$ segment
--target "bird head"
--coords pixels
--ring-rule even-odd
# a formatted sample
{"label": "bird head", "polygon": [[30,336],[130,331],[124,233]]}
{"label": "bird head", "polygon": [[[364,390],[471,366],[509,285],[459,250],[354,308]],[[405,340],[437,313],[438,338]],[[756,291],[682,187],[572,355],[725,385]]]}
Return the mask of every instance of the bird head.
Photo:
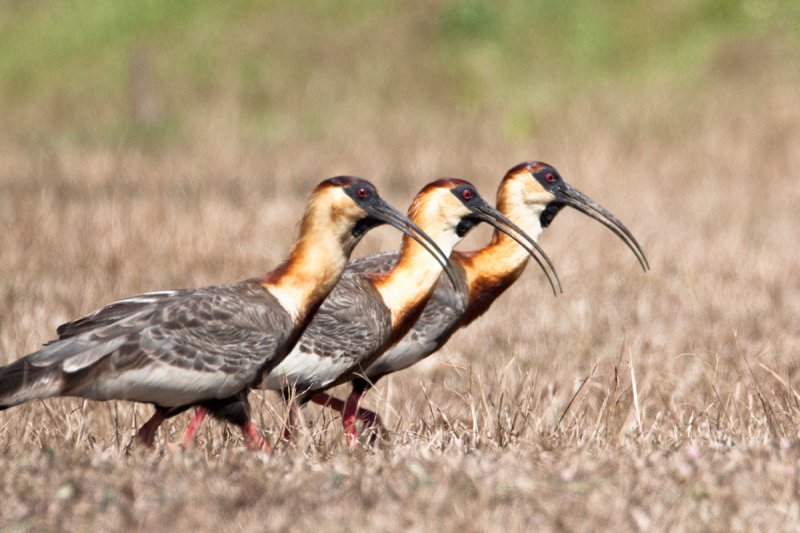
{"label": "bird head", "polygon": [[[437,246],[436,242],[411,220],[383,200],[372,183],[364,179],[350,176],[339,176],[321,182],[316,188],[309,203],[311,211],[315,205],[326,213],[322,216],[307,217],[327,227],[328,231],[334,230],[345,248],[351,250],[366,232],[382,224],[389,224],[416,241],[439,261],[444,266],[450,266],[448,256]],[[308,228],[304,228],[302,233],[306,234]],[[308,233],[313,234],[313,229]]]}
{"label": "bird head", "polygon": [[[554,292],[556,285],[560,286],[552,264],[546,254],[531,237],[501,213],[489,205],[480,195],[475,187],[469,182],[453,178],[441,178],[430,183],[418,194],[409,211],[409,217],[433,237],[443,250],[449,253],[457,243],[462,238],[478,223],[485,222],[513,238],[531,254],[547,274]],[[550,274],[544,267],[542,261],[551,266],[555,280],[551,279]]]}
{"label": "bird head", "polygon": [[504,213],[515,219],[532,220],[532,224],[524,224],[530,234],[532,225],[538,227],[538,232],[549,226],[556,216],[565,206],[569,206],[598,221],[619,237],[633,252],[645,272],[649,269],[649,263],[640,245],[626,226],[607,210],[567,183],[555,168],[545,163],[537,161],[529,161],[515,166],[507,172],[498,190],[498,208]]}

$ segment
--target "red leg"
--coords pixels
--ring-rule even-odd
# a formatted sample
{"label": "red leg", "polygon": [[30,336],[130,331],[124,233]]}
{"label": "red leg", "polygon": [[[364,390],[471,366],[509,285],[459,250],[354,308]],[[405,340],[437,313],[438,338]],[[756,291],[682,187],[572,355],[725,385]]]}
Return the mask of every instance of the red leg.
{"label": "red leg", "polygon": [[371,430],[370,442],[374,442],[377,437],[385,433],[385,428],[379,415],[371,410],[364,408],[359,408],[357,412],[358,420],[364,423],[367,428]]}
{"label": "red leg", "polygon": [[[344,413],[346,405],[345,402],[323,392],[319,392],[314,394],[311,398],[313,402],[330,408],[335,410],[343,415],[343,424],[346,429],[347,425],[344,417]],[[378,414],[368,409],[358,407],[356,411],[356,418],[378,433],[383,433],[385,429]],[[357,406],[361,394],[360,392],[355,400]],[[353,392],[348,398],[348,402],[357,393]]]}
{"label": "red leg", "polygon": [[252,450],[264,450],[269,453],[273,452],[267,443],[260,435],[254,424],[248,420],[241,428],[247,447]]}
{"label": "red leg", "polygon": [[197,407],[194,415],[184,435],[183,442],[183,447],[190,447],[193,443],[194,434],[209,412],[204,407]]}
{"label": "red leg", "polygon": [[161,424],[166,418],[164,414],[160,409],[156,409],[156,411],[152,417],[138,430],[137,437],[142,443],[149,447],[153,447],[155,435]]}
{"label": "red leg", "polygon": [[342,413],[345,405],[344,402],[335,397],[323,392],[318,392],[311,396],[311,401],[319,405],[325,406],[335,410],[340,413]]}
{"label": "red leg", "polygon": [[377,427],[383,430],[383,424],[381,419],[378,414],[368,409],[364,408],[358,408],[358,419],[363,422],[370,427]]}
{"label": "red leg", "polygon": [[286,441],[291,441],[296,426],[297,412],[297,404],[293,401],[291,401],[288,407],[289,409],[287,421],[283,433],[283,439]]}
{"label": "red leg", "polygon": [[356,425],[358,406],[362,393],[354,391],[352,391],[345,402],[343,411],[342,412],[342,422],[345,434],[350,443],[356,445],[358,444],[358,435]]}

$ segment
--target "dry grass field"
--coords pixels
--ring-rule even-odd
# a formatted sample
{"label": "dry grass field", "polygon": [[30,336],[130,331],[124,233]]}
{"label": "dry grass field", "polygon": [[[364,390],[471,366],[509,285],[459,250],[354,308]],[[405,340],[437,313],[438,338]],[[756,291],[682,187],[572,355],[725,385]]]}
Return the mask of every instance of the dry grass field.
{"label": "dry grass field", "polygon": [[[118,298],[158,289],[214,284],[258,275],[278,263],[290,245],[307,191],[320,179],[346,172],[370,178],[394,206],[405,206],[417,189],[433,178],[448,174],[472,180],[489,199],[505,169],[526,159],[542,159],[556,166],[568,182],[611,210],[633,231],[648,255],[653,271],[643,274],[628,249],[599,223],[566,209],[540,239],[560,272],[566,293],[555,299],[534,267],[481,319],[423,364],[384,380],[364,401],[381,415],[390,432],[382,444],[351,449],[343,441],[339,418],[313,405],[303,410],[303,427],[290,445],[278,440],[286,409],[271,393],[252,393],[256,422],[276,449],[272,455],[247,452],[239,435],[217,422],[205,423],[193,449],[176,446],[190,415],[176,417],[159,432],[156,451],[131,444],[134,431],[151,413],[150,406],[57,399],[0,412],[0,531],[57,530],[354,530],[367,527],[383,530],[800,530],[800,84],[797,48],[774,36],[725,39],[684,77],[668,74],[634,83],[616,77],[591,79],[587,89],[564,94],[511,120],[501,98],[457,112],[448,103],[420,104],[435,85],[424,86],[419,100],[396,91],[382,101],[354,82],[354,94],[308,104],[330,112],[310,124],[299,95],[274,120],[271,135],[253,134],[244,93],[219,89],[205,112],[194,107],[175,135],[147,132],[102,140],[107,125],[76,133],[65,126],[111,112],[87,93],[77,108],[22,99],[4,102],[12,128],[0,136],[0,362],[10,362],[53,337],[57,324]],[[382,228],[369,235],[356,251],[359,255],[397,247],[398,234]],[[326,74],[344,87],[331,69],[312,81],[306,97],[314,99]],[[488,232],[481,228],[462,247],[485,243]],[[389,25],[389,37],[400,35],[413,18]],[[133,55],[133,105],[140,97]],[[289,120],[295,110],[303,124]]]}

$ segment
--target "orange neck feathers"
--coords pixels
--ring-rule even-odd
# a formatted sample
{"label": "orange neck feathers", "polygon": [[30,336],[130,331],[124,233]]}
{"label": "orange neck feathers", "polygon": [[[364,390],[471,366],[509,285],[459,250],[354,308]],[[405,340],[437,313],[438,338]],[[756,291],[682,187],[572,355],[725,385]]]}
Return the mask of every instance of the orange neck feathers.
{"label": "orange neck feathers", "polygon": [[291,316],[296,325],[302,323],[308,313],[317,307],[333,288],[338,281],[349,259],[350,254],[358,240],[350,234],[351,221],[337,217],[337,211],[318,207],[313,197],[300,225],[300,236],[293,246],[288,258],[284,263],[261,278],[260,283],[272,293]]}
{"label": "orange neck feathers", "polygon": [[[399,260],[392,270],[384,274],[375,274],[372,278],[373,283],[391,314],[391,323],[393,330],[409,316],[414,314],[425,303],[432,292],[436,282],[442,272],[442,267],[421,245],[404,236],[404,243]],[[444,253],[449,252],[442,246]]]}
{"label": "orange neck feathers", "polygon": [[[529,254],[515,241],[507,235],[495,230],[491,241],[484,247],[476,251],[454,254],[453,259],[460,263],[466,272],[470,296],[470,305],[474,302],[503,291],[520,276],[530,258]],[[501,190],[498,195],[497,209],[534,239],[538,239],[542,230],[539,217],[543,208],[537,209],[518,201],[511,201]]]}
{"label": "orange neck feathers", "polygon": [[[442,266],[433,255],[411,238],[404,236],[399,259],[393,269],[384,274],[371,276],[373,283],[391,313],[393,329],[418,312],[431,294],[439,277],[442,273]],[[436,242],[447,257],[459,240],[454,227],[460,219],[453,220],[454,216],[445,216],[436,201],[424,201],[424,189],[409,209],[409,217]]]}

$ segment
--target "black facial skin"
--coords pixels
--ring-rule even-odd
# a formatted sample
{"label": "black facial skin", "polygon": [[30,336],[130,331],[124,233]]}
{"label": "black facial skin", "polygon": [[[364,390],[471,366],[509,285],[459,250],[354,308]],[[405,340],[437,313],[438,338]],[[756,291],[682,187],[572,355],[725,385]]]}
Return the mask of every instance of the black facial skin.
{"label": "black facial skin", "polygon": [[564,183],[557,170],[549,166],[545,166],[534,174],[533,175],[542,186],[549,192],[555,192]]}
{"label": "black facial skin", "polygon": [[456,228],[456,232],[459,238],[463,238],[472,228],[481,221],[474,216],[469,216],[462,219],[459,223]]}
{"label": "black facial skin", "polygon": [[[479,206],[483,201],[477,191],[469,185],[461,185],[452,189],[451,192],[463,203],[468,207]],[[460,221],[456,228],[456,232],[459,238],[463,238],[473,227],[482,221],[474,215],[469,215]],[[471,199],[465,199],[465,194],[469,195]]]}
{"label": "black facial skin", "polygon": [[543,211],[540,216],[540,223],[543,228],[547,228],[556,216],[561,210],[565,205],[555,202],[551,202]]}
{"label": "black facial skin", "polygon": [[384,222],[370,216],[368,216],[358,221],[354,226],[351,232],[352,236],[356,238],[360,238],[367,232],[372,229],[376,227],[384,224]]}
{"label": "black facial skin", "polygon": [[345,192],[356,204],[363,207],[371,205],[375,206],[380,203],[380,198],[374,186],[368,181],[358,178],[353,178],[353,183],[343,188]]}
{"label": "black facial skin", "polygon": [[552,193],[556,196],[556,200],[550,203],[540,215],[540,223],[543,228],[547,228],[561,210],[566,205],[558,200],[559,192],[564,183],[557,170],[546,165],[545,167],[534,173],[533,174],[534,178],[540,183],[545,190]]}
{"label": "black facial skin", "polygon": [[[344,189],[345,193],[357,204],[363,208],[370,206],[376,206],[380,203],[379,196],[373,185],[367,181],[355,178],[353,183]],[[380,220],[372,216],[368,216],[358,221],[353,228],[351,233],[354,237],[359,238],[372,229],[385,223],[385,221]]]}
{"label": "black facial skin", "polygon": [[[483,201],[477,191],[469,185],[461,185],[452,189],[451,192],[463,203],[468,207],[476,207],[482,204]],[[475,215],[469,215],[460,221],[456,228],[456,232],[459,238],[463,238],[473,227],[482,221]],[[469,195],[470,199],[465,199],[465,194]]]}
{"label": "black facial skin", "polygon": [[483,201],[481,197],[474,187],[467,184],[463,184],[451,189],[451,192],[459,198],[459,200],[469,207],[481,205]]}

